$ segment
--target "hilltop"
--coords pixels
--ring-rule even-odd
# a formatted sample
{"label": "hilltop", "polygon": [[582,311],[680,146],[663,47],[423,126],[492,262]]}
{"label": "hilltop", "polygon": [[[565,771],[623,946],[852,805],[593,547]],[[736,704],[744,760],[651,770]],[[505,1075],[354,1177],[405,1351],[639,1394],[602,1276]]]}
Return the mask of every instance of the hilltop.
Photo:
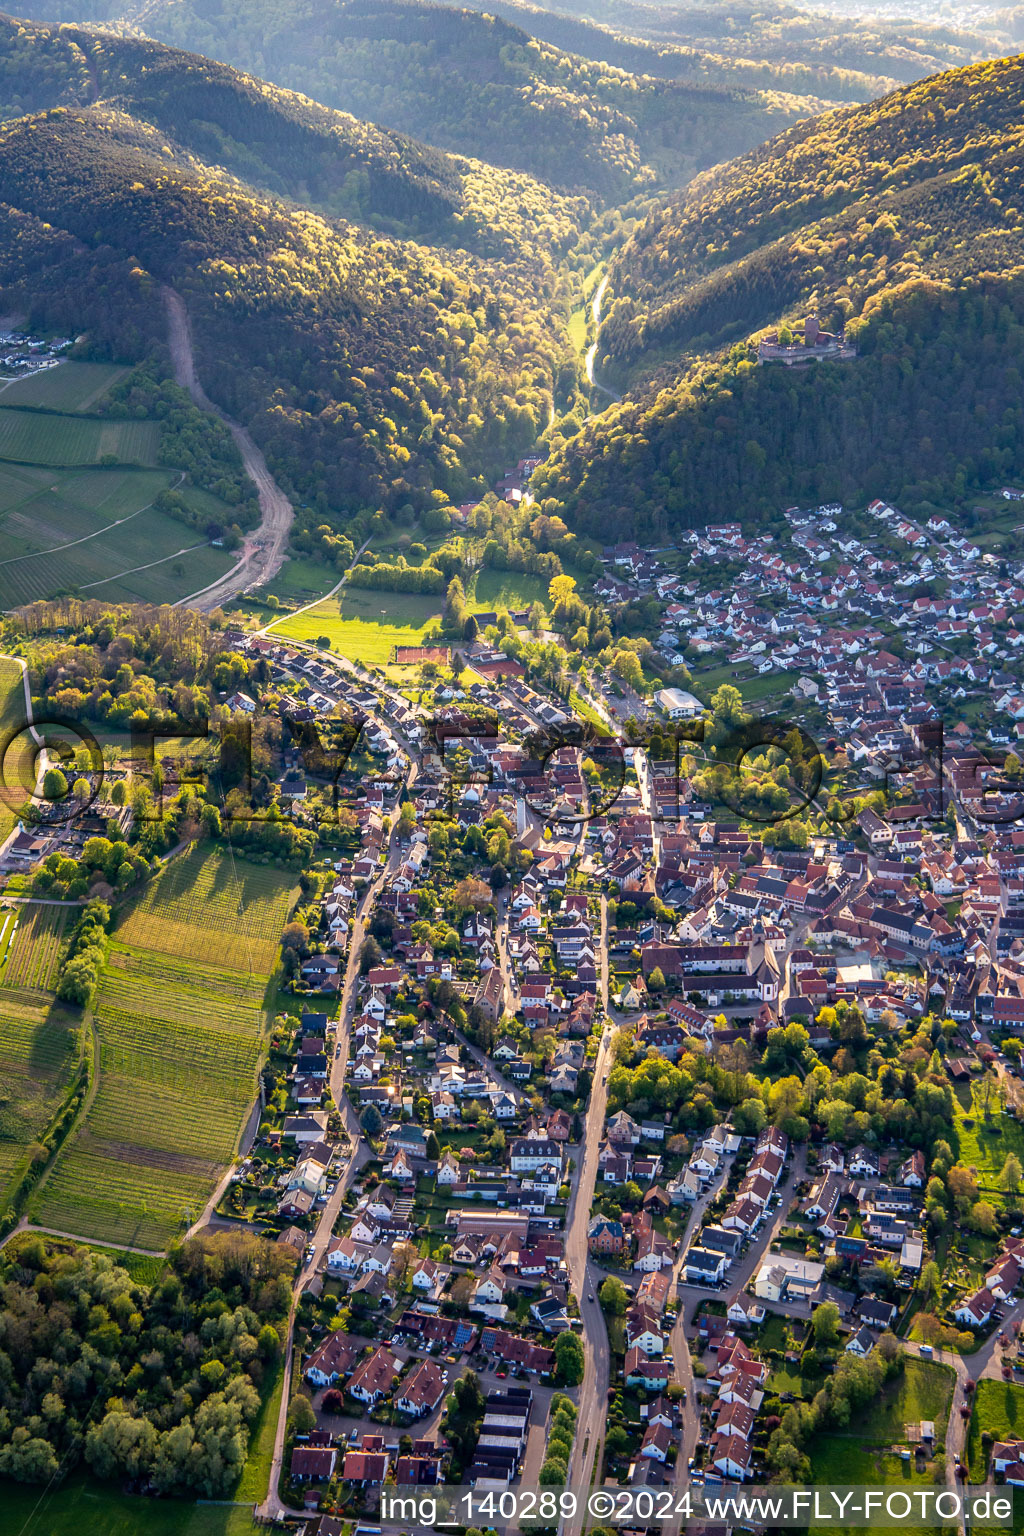
{"label": "hilltop", "polygon": [[645,190],[682,185],[694,171],[735,155],[822,105],[818,99],[707,82],[655,78],[563,51],[496,16],[407,0],[249,0],[244,9],[229,9],[205,0],[149,0],[122,15],[120,23],[172,45],[213,57],[371,121],[445,149],[531,174],[558,188],[587,191],[620,203]]}
{"label": "hilltop", "polygon": [[88,330],[96,353],[133,360],[165,336],[159,283],[182,291],[193,317],[199,374],[211,396],[250,427],[286,490],[322,513],[345,515],[371,506],[419,510],[433,505],[437,494],[461,497],[472,488],[475,476],[531,444],[548,417],[556,390],[573,387],[564,327],[546,301],[543,265],[495,263],[370,234],[359,227],[268,199],[173,149],[162,132],[109,106],[96,106],[19,119],[0,128],[0,187],[6,299],[29,304],[37,321]]}
{"label": "hilltop", "polygon": [[534,250],[562,249],[574,238],[587,206],[580,200],[562,198],[528,176],[448,154],[207,59],[139,37],[123,37],[68,25],[54,27],[0,16],[0,118],[11,119],[53,108],[106,104],[170,137],[175,153],[186,152],[258,188],[338,216],[432,244],[460,245],[485,254],[514,254],[528,234]]}
{"label": "hilltop", "polygon": [[[906,88],[867,106],[825,114],[695,183],[641,224],[611,266],[607,320],[601,329],[598,375],[627,389],[630,399],[584,427],[545,471],[545,489],[575,509],[591,531],[612,527],[629,483],[629,500],[655,529],[746,510],[769,512],[799,497],[898,493],[911,500],[958,494],[1016,468],[1020,450],[1006,425],[1018,416],[1018,314],[1024,235],[1018,202],[1024,134],[1024,60],[1008,59],[958,70]],[[808,311],[858,345],[857,361],[794,371],[757,367],[752,341],[770,327],[796,322]]]}

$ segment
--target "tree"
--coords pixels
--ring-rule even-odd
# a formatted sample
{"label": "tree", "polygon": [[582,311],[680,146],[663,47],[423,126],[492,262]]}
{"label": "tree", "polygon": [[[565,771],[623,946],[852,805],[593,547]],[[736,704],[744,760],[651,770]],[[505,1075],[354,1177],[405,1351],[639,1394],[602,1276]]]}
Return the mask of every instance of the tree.
{"label": "tree", "polygon": [[628,1293],[623,1283],[614,1276],[608,1276],[602,1284],[598,1293],[602,1308],[611,1315],[620,1316],[625,1314],[628,1304]]}
{"label": "tree", "polygon": [[652,992],[660,992],[665,989],[666,983],[664,974],[660,967],[654,967],[649,976],[647,982],[648,990]]}
{"label": "tree", "polygon": [[46,769],[43,779],[43,794],[46,799],[54,802],[62,800],[68,795],[69,790],[68,781],[62,770],[56,767]]}
{"label": "tree", "polygon": [[1020,1187],[1022,1177],[1024,1173],[1020,1160],[1012,1151],[1006,1158],[1000,1176],[1000,1186],[1010,1194],[1016,1194]]}
{"label": "tree", "polygon": [[359,966],[361,975],[365,976],[373,968],[380,964],[383,957],[381,949],[375,938],[371,935],[367,935],[360,948],[359,955]]}
{"label": "tree", "polygon": [[757,1135],[763,1130],[767,1122],[767,1116],[763,1102],[758,1098],[751,1097],[744,1100],[734,1109],[732,1119],[733,1127],[738,1134],[746,1136]]}
{"label": "tree", "polygon": [[998,1230],[997,1212],[994,1206],[990,1201],[978,1200],[971,1207],[968,1218],[969,1225],[975,1230],[987,1236],[994,1236]]}
{"label": "tree", "polygon": [[292,1397],[288,1411],[288,1422],[294,1434],[303,1435],[307,1434],[316,1427],[316,1415],[311,1402],[305,1393],[299,1391]]}
{"label": "tree", "polygon": [[973,1172],[962,1165],[954,1164],[946,1175],[946,1186],[959,1214],[964,1217],[978,1198],[978,1187],[976,1178]]}
{"label": "tree", "polygon": [[816,1347],[823,1350],[830,1350],[839,1343],[839,1328],[840,1316],[838,1308],[834,1302],[824,1302],[816,1307],[812,1317],[812,1330]]}
{"label": "tree", "polygon": [[938,1294],[941,1283],[941,1275],[938,1264],[933,1260],[925,1264],[921,1272],[919,1283],[922,1293],[929,1302]]}
{"label": "tree", "polygon": [[583,1380],[585,1365],[585,1356],[582,1343],[575,1333],[567,1331],[558,1335],[554,1347],[554,1380],[556,1385],[573,1387],[580,1384]]}
{"label": "tree", "polygon": [[364,1109],[360,1118],[360,1125],[367,1138],[372,1141],[378,1137],[383,1127],[383,1118],[374,1104],[368,1104]]}

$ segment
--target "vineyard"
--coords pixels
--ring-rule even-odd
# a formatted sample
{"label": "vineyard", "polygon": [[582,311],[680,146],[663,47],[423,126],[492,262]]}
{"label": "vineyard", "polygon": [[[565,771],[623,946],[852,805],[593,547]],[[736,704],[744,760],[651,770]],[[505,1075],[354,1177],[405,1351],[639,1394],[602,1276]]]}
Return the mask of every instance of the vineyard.
{"label": "vineyard", "polygon": [[196,850],[167,867],[118,925],[95,1008],[99,1040],[98,1089],[81,1136],[63,1152],[41,1190],[33,1216],[39,1223],[105,1240],[158,1249],[200,1213],[223,1166],[231,1159],[255,1091],[265,1036],[264,999],[291,901],[288,877],[208,849]]}
{"label": "vineyard", "polygon": [[174,956],[208,967],[223,967],[233,971],[268,976],[275,962],[278,944],[290,903],[288,881],[275,870],[250,865],[223,851],[195,852],[172,863],[118,926],[117,937],[122,944]]}
{"label": "vineyard", "polygon": [[21,670],[13,660],[0,658],[0,792],[0,840],[4,840],[15,825],[17,807],[28,799],[33,785],[33,746],[23,728],[26,717],[26,707]]}
{"label": "vineyard", "polygon": [[[57,907],[47,907],[30,903],[10,913],[0,912],[0,987],[50,991],[55,987],[68,909]],[[11,935],[4,920],[9,918],[16,924]]]}
{"label": "vineyard", "polygon": [[[231,562],[230,553],[207,545],[203,534],[155,508],[154,503],[162,491],[177,484],[178,476],[169,471],[128,468],[45,469],[0,461],[0,530],[3,557],[0,561],[0,607],[7,609],[70,588],[104,597],[154,599],[177,597],[223,572]],[[213,517],[225,514],[224,504],[188,486],[186,501],[205,507]]]}
{"label": "vineyard", "polygon": [[0,993],[0,1200],[29,1145],[45,1131],[70,1075],[74,1061],[76,1017],[50,999],[6,989]]}
{"label": "vineyard", "polygon": [[107,455],[125,464],[155,465],[160,428],[156,422],[113,420],[108,421],[41,411],[16,410],[0,407],[0,458],[20,463],[70,467],[97,464]]}

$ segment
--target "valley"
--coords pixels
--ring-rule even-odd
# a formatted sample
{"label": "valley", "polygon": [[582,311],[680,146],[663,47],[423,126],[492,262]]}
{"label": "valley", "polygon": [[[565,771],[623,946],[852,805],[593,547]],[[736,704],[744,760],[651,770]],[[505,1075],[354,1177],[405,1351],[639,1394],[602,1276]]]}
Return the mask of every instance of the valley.
{"label": "valley", "polygon": [[0,1199],[0,1515],[21,1536],[241,1536],[259,1526],[304,1536],[408,1536],[393,1493],[552,1492],[578,1501],[558,1525],[608,1536],[589,1495],[627,1501],[648,1536],[647,1497],[701,1499],[747,1485],[815,1487],[847,1478],[945,1493],[1023,1487],[1024,840],[1024,417],[1021,404],[1024,75],[1015,13],[579,0],[458,8],[420,0],[36,0],[30,18],[0,17]]}

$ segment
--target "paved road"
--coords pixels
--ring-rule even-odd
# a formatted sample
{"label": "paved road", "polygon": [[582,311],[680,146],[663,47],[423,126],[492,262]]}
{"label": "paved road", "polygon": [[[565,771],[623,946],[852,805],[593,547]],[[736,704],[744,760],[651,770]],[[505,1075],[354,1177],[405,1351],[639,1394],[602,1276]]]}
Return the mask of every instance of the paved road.
{"label": "paved road", "polygon": [[[352,1147],[346,1166],[338,1176],[334,1192],[322,1209],[311,1242],[314,1254],[301,1267],[294,1286],[287,1328],[285,1382],[290,1381],[294,1351],[294,1325],[299,1299],[321,1266],[346,1194],[359,1170],[372,1155],[362,1135],[355,1110],[345,1092],[345,1078],[359,988],[359,953],[379,890],[401,861],[401,850],[395,838],[385,862],[365,890],[355,911],[334,1042],[341,1048],[331,1059],[329,1085]],[[278,1491],[287,1431],[288,1392],[282,1394],[267,1496],[257,1512],[273,1519],[295,1514],[280,1502]],[[410,766],[409,783],[415,778],[416,764]]]}
{"label": "paved road", "polygon": [[212,402],[203,390],[196,373],[189,314],[181,295],[165,286],[162,291],[168,322],[168,341],[176,382],[187,390],[198,408],[216,416],[226,425],[241,454],[246,472],[256,488],[261,514],[260,528],[246,536],[241,557],[229,571],[215,582],[181,600],[176,606],[186,606],[209,612],[235,598],[250,587],[264,584],[277,574],[286,559],[288,540],[294,516],[294,509],[271,475],[263,455],[246,430]]}
{"label": "paved road", "polygon": [[[604,1315],[596,1295],[603,1276],[590,1259],[587,1244],[587,1230],[597,1177],[597,1163],[607,1104],[606,1078],[611,1062],[611,1039],[617,1019],[608,1017],[593,1070],[593,1082],[582,1142],[577,1150],[577,1167],[567,1215],[566,1259],[569,1267],[572,1293],[577,1297],[584,1325],[585,1377],[579,1393],[578,1427],[569,1479],[577,1490],[586,1490],[601,1473],[610,1378],[610,1349]],[[605,897],[601,897],[600,958],[601,997],[607,1013],[608,989],[607,906]]]}

